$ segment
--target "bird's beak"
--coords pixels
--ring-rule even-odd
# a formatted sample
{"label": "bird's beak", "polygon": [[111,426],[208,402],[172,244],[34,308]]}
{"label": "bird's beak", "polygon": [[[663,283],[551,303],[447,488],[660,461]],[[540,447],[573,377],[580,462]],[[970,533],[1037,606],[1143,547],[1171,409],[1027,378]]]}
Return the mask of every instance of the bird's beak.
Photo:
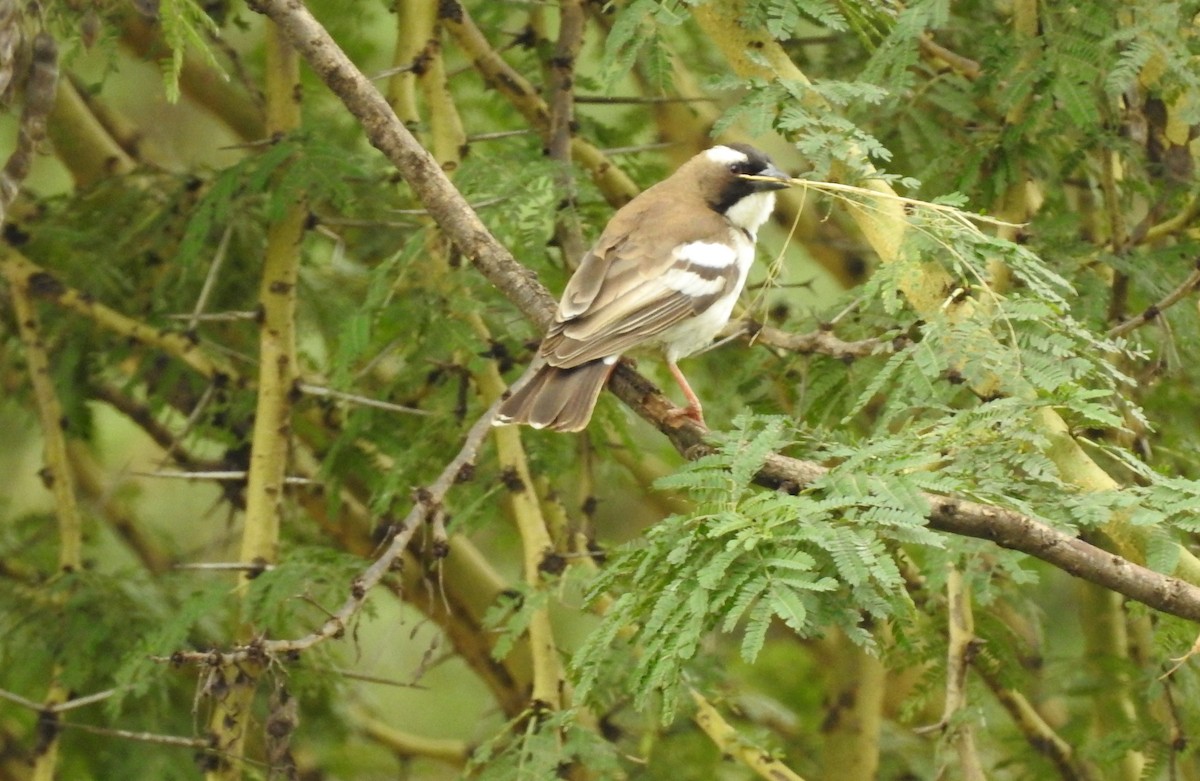
{"label": "bird's beak", "polygon": [[772,164],[770,164],[758,174],[743,177],[752,183],[756,191],[765,191],[785,189],[791,185],[792,177]]}

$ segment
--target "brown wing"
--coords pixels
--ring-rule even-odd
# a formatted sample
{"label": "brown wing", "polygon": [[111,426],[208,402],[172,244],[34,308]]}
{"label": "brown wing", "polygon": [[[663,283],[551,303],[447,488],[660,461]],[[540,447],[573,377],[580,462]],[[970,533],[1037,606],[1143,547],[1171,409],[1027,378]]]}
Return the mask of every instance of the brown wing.
{"label": "brown wing", "polygon": [[[641,209],[636,200],[616,215],[570,281],[559,305],[557,319],[543,343],[540,353],[554,366],[569,367],[619,354],[658,335],[674,325],[707,309],[737,282],[737,253],[730,243],[730,226],[722,216],[705,208],[692,210],[670,199],[658,200]],[[690,216],[686,225],[679,224],[679,214]]]}

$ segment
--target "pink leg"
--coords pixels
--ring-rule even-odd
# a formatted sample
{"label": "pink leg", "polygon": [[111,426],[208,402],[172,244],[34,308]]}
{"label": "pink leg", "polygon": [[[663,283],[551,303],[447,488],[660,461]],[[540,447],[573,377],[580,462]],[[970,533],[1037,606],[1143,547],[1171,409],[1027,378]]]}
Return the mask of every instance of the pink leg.
{"label": "pink leg", "polygon": [[703,417],[701,402],[692,389],[681,371],[674,362],[668,361],[668,365],[676,381],[680,387],[688,403],[687,407],[679,412],[681,416],[691,418],[702,426],[707,427]]}

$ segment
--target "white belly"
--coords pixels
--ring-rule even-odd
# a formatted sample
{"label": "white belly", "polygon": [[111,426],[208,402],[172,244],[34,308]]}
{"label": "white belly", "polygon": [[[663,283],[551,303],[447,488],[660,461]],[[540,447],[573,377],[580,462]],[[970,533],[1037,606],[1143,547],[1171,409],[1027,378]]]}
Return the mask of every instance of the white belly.
{"label": "white belly", "polygon": [[674,362],[709,346],[713,339],[729,320],[734,306],[745,284],[749,270],[755,256],[755,243],[743,231],[734,229],[730,231],[736,252],[737,276],[733,287],[705,311],[676,325],[664,332],[660,338],[668,361]]}

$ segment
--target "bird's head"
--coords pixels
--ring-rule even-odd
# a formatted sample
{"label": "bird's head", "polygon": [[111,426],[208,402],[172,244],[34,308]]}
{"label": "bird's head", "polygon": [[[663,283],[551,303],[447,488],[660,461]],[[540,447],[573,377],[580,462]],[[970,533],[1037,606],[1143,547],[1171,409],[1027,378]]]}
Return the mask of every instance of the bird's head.
{"label": "bird's head", "polygon": [[712,209],[726,216],[736,225],[754,233],[775,205],[773,191],[789,187],[791,179],[787,174],[775,166],[763,152],[744,144],[728,144],[715,146],[697,155],[681,169],[680,173],[693,177],[697,191]]}

